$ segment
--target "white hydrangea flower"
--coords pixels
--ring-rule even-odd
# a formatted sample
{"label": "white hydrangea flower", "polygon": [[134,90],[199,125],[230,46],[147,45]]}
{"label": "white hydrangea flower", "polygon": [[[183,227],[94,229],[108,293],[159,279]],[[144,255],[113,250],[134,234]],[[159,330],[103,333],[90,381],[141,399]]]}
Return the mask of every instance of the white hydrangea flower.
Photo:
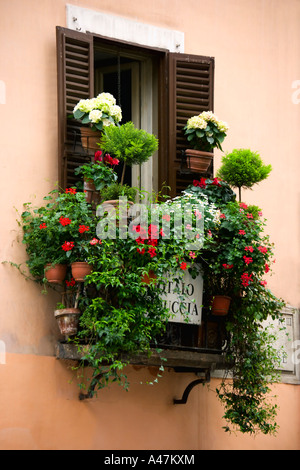
{"label": "white hydrangea flower", "polygon": [[100,122],[102,117],[102,111],[98,110],[92,110],[89,114],[89,118],[91,122],[96,123]]}

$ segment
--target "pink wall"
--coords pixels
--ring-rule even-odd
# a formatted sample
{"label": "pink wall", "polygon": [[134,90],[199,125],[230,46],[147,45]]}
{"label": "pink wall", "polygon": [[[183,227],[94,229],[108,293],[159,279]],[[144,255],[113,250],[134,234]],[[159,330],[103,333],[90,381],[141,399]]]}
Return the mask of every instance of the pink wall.
{"label": "pink wall", "polygon": [[[201,387],[194,390],[186,406],[174,407],[171,403],[174,395],[180,395],[189,379],[168,371],[157,387],[139,386],[141,374],[145,378],[148,370],[130,371],[134,388],[127,394],[118,388],[104,391],[98,400],[86,403],[78,402],[76,385],[67,383],[72,375],[65,365],[53,358],[55,341],[59,334],[53,316],[54,297],[40,294],[39,289],[21,276],[10,266],[0,264],[2,309],[0,317],[0,339],[6,343],[6,364],[0,364],[0,390],[0,449],[48,449],[81,448],[86,449],[125,448],[156,449],[300,449],[300,433],[299,417],[300,386],[279,385],[276,389],[280,406],[278,421],[281,426],[278,438],[229,436],[222,431],[222,410],[213,392],[215,380],[210,384],[211,391]],[[215,113],[231,126],[223,150],[229,151],[237,147],[247,147],[259,151],[263,160],[273,166],[272,175],[253,190],[242,193],[244,201],[260,205],[268,221],[267,231],[276,245],[275,275],[267,281],[275,294],[282,297],[294,307],[300,307],[299,288],[299,216],[300,190],[297,181],[300,168],[298,153],[300,146],[299,128],[300,106],[292,102],[292,82],[300,78],[300,3],[296,0],[247,0],[243,2],[232,0],[187,0],[151,0],[151,9],[147,0],[100,0],[78,1],[72,0],[72,4],[126,17],[150,24],[185,32],[185,52],[213,56],[216,60],[215,95]],[[22,212],[22,203],[36,198],[37,204],[57,180],[57,107],[55,25],[65,26],[65,0],[11,0],[7,2],[0,0],[0,82],[5,82],[5,94],[0,95],[1,151],[1,193],[0,260],[25,261],[24,249],[17,240],[19,228],[16,222],[16,209]],[[221,152],[216,154],[216,167],[220,164]]]}

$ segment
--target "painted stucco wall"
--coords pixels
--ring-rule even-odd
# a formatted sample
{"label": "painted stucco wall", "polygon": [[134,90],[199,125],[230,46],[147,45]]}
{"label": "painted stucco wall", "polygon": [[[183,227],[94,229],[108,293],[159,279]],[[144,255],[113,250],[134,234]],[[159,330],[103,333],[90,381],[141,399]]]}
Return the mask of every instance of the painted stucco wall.
{"label": "painted stucco wall", "polygon": [[[92,402],[79,402],[77,383],[68,383],[74,373],[54,357],[54,346],[59,334],[53,316],[54,296],[41,294],[39,288],[27,280],[8,264],[0,264],[2,310],[0,314],[0,341],[5,347],[5,360],[0,361],[0,449],[295,449],[300,449],[300,386],[283,384],[277,386],[280,431],[277,437],[260,437],[230,436],[223,432],[222,409],[215,396],[214,390],[217,380],[213,379],[209,390],[205,387],[194,389],[186,406],[173,407],[172,398],[180,395],[192,377],[168,371],[157,386],[139,385],[151,377],[148,369],[128,370],[133,389],[127,393],[114,386]],[[241,146],[259,151],[265,162],[273,165],[271,176],[252,191],[243,192],[244,202],[260,205],[268,222],[267,230],[276,246],[275,275],[267,280],[270,288],[292,306],[300,308],[299,269],[299,218],[300,190],[297,180],[300,168],[299,153],[300,96],[296,81],[300,79],[300,0],[190,0],[152,0],[150,7],[148,1],[118,0],[71,1],[75,5],[125,17],[160,27],[185,32],[185,52],[215,57],[215,113],[229,123],[230,129],[224,145],[224,152]],[[19,228],[16,220],[24,202],[35,200],[37,205],[57,181],[57,96],[55,26],[66,26],[66,0],[0,0],[0,54],[1,192],[0,261],[8,260],[19,263],[25,260],[24,247],[18,242]],[[221,153],[216,152],[216,168],[220,165]]]}

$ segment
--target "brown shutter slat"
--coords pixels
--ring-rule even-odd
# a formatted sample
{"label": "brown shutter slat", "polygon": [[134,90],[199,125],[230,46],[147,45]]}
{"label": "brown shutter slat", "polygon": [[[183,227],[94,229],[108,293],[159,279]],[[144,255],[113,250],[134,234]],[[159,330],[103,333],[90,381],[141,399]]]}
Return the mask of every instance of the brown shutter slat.
{"label": "brown shutter slat", "polygon": [[169,53],[169,60],[168,94],[169,104],[169,130],[168,161],[168,183],[171,188],[172,195],[178,194],[194,179],[198,177],[198,174],[186,175],[181,172],[181,151],[187,148],[188,144],[184,135],[183,130],[188,118],[194,115],[199,114],[203,111],[213,111],[214,58],[208,57],[175,53]]}
{"label": "brown shutter slat", "polygon": [[79,121],[67,118],[72,112],[74,107],[80,99],[85,99],[93,97],[94,82],[93,79],[94,72],[93,45],[93,36],[64,28],[57,27],[56,31],[57,37],[57,65],[58,87],[58,111],[59,133],[59,160],[58,158],[59,183],[62,188],[74,185],[77,180],[74,174],[74,169],[86,161],[88,157],[81,147],[80,140]]}

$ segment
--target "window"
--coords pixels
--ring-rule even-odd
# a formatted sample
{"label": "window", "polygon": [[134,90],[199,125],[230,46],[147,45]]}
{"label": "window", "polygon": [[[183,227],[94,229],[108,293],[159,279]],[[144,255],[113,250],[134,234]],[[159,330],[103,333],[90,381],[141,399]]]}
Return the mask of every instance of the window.
{"label": "window", "polygon": [[[163,183],[171,187],[172,195],[178,194],[196,175],[181,172],[181,152],[187,146],[182,129],[189,117],[206,110],[213,110],[214,58],[170,52],[166,50],[151,48],[112,39],[89,33],[82,33],[57,26],[59,145],[59,179],[62,186],[70,185],[75,183],[74,169],[86,160],[87,156],[80,148],[79,131],[80,124],[73,119],[69,118],[76,103],[81,99],[92,97],[102,91],[109,91],[115,96],[123,111],[123,121],[132,120],[135,125],[155,134],[159,140],[159,152],[155,157],[140,168],[133,168],[131,174],[127,174],[127,181],[135,185],[140,184],[143,188],[160,190]],[[208,176],[212,174],[214,168],[210,168]]]}

